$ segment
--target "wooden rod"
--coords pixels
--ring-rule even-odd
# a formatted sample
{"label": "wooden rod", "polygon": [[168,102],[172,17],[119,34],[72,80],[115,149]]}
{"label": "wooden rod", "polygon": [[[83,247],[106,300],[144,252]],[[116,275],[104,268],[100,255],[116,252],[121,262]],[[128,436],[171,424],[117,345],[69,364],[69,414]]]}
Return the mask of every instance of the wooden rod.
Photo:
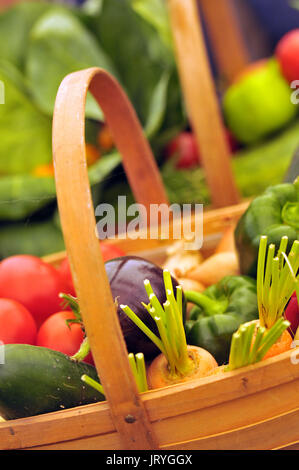
{"label": "wooden rod", "polygon": [[226,85],[231,84],[239,73],[251,62],[249,52],[242,35],[236,14],[235,8],[231,0],[199,0],[200,7],[207,30],[208,36],[211,43],[211,51],[216,63],[219,75],[223,78]]}
{"label": "wooden rod", "polygon": [[231,158],[225,131],[208,59],[203,36],[196,0],[168,0],[169,9],[179,74],[191,126],[196,137],[211,195],[213,207],[222,207],[236,204],[240,200],[231,165]]}
{"label": "wooden rod", "polygon": [[92,68],[68,75],[63,81],[58,92],[55,106],[53,124],[53,152],[58,204],[66,247],[75,287],[78,297],[83,320],[99,376],[105,392],[116,428],[122,438],[125,450],[145,450],[158,448],[148,417],[137,390],[137,386],[128,361],[128,353],[119,322],[96,232],[96,224],[89,183],[85,150],[85,111],[86,95],[89,87],[105,113],[109,118],[109,124],[127,167],[132,155],[133,144],[126,146],[126,141],[137,142],[140,129],[136,123],[134,110],[118,83],[105,70]]}

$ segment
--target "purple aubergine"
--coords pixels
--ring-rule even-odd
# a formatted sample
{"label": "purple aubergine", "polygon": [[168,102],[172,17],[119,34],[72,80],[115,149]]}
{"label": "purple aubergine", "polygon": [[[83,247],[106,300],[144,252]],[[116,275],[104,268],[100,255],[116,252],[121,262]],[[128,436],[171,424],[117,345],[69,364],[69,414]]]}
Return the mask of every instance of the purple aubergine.
{"label": "purple aubergine", "polygon": [[[155,322],[142,304],[142,302],[149,305],[149,300],[144,285],[145,279],[149,280],[155,294],[162,305],[166,300],[165,288],[163,278],[163,269],[151,262],[142,258],[135,256],[124,256],[106,262],[105,267],[110,283],[112,294],[118,306],[117,311],[121,327],[127,347],[129,353],[143,353],[146,359],[151,359],[161,352],[158,349],[155,345],[127,316],[119,306],[122,305],[128,305],[134,312],[155,334],[159,336]],[[178,281],[172,277],[174,292],[177,285],[179,285]],[[185,310],[185,300],[183,303]]]}

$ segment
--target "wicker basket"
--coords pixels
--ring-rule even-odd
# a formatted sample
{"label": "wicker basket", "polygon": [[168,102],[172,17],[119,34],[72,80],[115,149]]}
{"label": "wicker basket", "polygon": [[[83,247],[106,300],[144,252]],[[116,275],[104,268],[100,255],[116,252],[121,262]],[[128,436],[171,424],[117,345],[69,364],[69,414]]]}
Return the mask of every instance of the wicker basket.
{"label": "wicker basket", "polygon": [[[117,146],[123,157],[123,164],[136,200],[147,207],[151,203],[167,202],[167,198],[148,143],[145,138],[133,108],[117,82],[103,70],[94,68],[70,74],[62,83],[57,96],[53,127],[53,145],[58,202],[67,252],[85,326],[99,375],[108,401],[7,422],[0,423],[0,449],[57,449],[141,450],[174,449],[178,450],[213,449],[262,449],[295,448],[299,440],[298,409],[299,369],[291,359],[292,351],[240,370],[139,394],[129,365],[127,352],[118,320],[95,229],[95,220],[90,191],[85,155],[84,122],[86,93],[90,90],[100,105],[111,128]],[[205,163],[208,175],[215,206],[224,206],[204,213],[204,249],[211,249],[225,230],[237,221],[247,206],[247,202],[239,203],[222,138],[219,115],[212,111],[214,121],[213,142],[218,135],[215,151],[209,162],[205,145]],[[155,260],[162,255],[169,240],[132,240],[128,239],[108,243],[116,243],[130,253],[138,253]],[[190,91],[186,91],[186,97],[193,123],[202,141],[202,130],[198,126],[202,119],[192,102]],[[188,8],[178,16],[181,2],[173,2],[172,18],[174,22],[186,14],[191,22],[195,19]],[[202,91],[196,95],[199,100],[213,97],[207,76]],[[62,253],[46,258],[50,264],[59,264],[66,254]],[[193,47],[201,39],[197,32],[193,39]],[[185,85],[186,71],[181,68],[182,80]],[[208,110],[216,110],[209,100]],[[211,135],[210,130],[205,126],[205,135]],[[226,184],[217,180],[219,173]],[[178,55],[180,58],[180,43],[178,39]]]}
{"label": "wicker basket", "polygon": [[[136,197],[146,205],[151,201],[160,202],[165,200],[165,193],[149,147],[131,105],[116,81],[101,69],[90,69],[69,75],[62,83],[57,98],[53,129],[53,143],[58,202],[66,245],[84,322],[97,367],[108,401],[0,424],[0,449],[36,448],[41,449],[235,449],[275,448],[288,446],[299,440],[297,387],[299,387],[299,369],[291,361],[292,351],[238,371],[138,394],[128,361],[127,352],[121,332],[101,254],[99,242],[95,233],[95,223],[85,158],[84,115],[86,92],[90,89],[102,107],[124,161],[124,166]],[[248,203],[241,204],[205,213],[204,222],[205,237],[217,236],[239,218]],[[165,242],[140,240],[139,246],[128,238],[122,245],[128,252],[147,250],[165,246]],[[50,258],[52,263],[59,263],[63,254]]]}

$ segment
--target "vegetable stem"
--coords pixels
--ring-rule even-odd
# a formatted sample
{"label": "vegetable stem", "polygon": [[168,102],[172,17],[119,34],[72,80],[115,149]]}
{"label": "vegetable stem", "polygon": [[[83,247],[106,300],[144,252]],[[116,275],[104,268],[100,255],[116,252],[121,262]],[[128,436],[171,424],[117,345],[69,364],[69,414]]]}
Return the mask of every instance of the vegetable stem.
{"label": "vegetable stem", "polygon": [[282,237],[278,251],[275,257],[275,244],[270,244],[267,251],[267,236],[261,236],[260,241],[258,258],[257,277],[257,295],[260,325],[264,326],[268,329],[274,326],[277,321],[282,318],[286,305],[296,288],[298,280],[297,273],[299,266],[299,240],[294,241],[288,256],[285,253],[288,243],[288,237]]}
{"label": "vegetable stem", "polygon": [[210,298],[204,294],[203,294],[199,292],[189,291],[185,291],[184,294],[187,301],[192,303],[198,306],[203,308],[206,315],[212,316],[216,314],[222,313],[226,312],[223,304]]}
{"label": "vegetable stem", "polygon": [[[141,353],[136,354],[130,353],[128,357],[131,369],[137,385],[138,391],[141,393],[148,390],[148,387],[146,375],[146,370],[144,358],[144,355]],[[102,385],[98,382],[86,374],[84,374],[80,377],[82,381],[101,393],[101,394],[105,396],[104,389]]]}
{"label": "vegetable stem", "polygon": [[166,268],[163,272],[163,278],[167,302],[161,305],[148,280],[144,280],[145,289],[149,298],[150,304],[142,303],[156,323],[159,333],[160,339],[151,331],[128,306],[121,305],[120,307],[139,328],[154,342],[165,356],[168,362],[169,372],[172,376],[178,375],[183,376],[188,373],[194,366],[192,359],[189,357],[186,338],[183,321],[183,292],[181,286],[177,286],[176,291],[176,298],[174,292],[173,283],[170,272]]}
{"label": "vegetable stem", "polygon": [[138,391],[141,393],[148,390],[148,386],[146,376],[146,369],[145,364],[144,357],[143,353],[139,353],[135,355],[131,352],[128,356],[130,365],[137,385]]}
{"label": "vegetable stem", "polygon": [[98,391],[103,395],[105,395],[104,392],[103,386],[98,382],[87,375],[85,374],[81,376],[81,380]]}
{"label": "vegetable stem", "polygon": [[71,357],[72,360],[80,362],[80,361],[84,361],[84,360],[88,355],[90,352],[90,346],[89,341],[87,337],[85,337],[80,346],[79,350],[73,355]]}
{"label": "vegetable stem", "polygon": [[258,362],[262,360],[271,347],[275,344],[285,330],[289,327],[290,323],[282,318],[280,318],[268,331],[265,327],[258,326],[256,329],[256,324],[251,322],[241,325],[237,331],[233,334],[228,365],[225,368],[226,371],[236,369]]}
{"label": "vegetable stem", "polygon": [[120,307],[129,318],[147,335],[160,350],[163,354],[165,354],[165,350],[164,346],[162,342],[140,319],[128,306],[124,305],[120,305]]}

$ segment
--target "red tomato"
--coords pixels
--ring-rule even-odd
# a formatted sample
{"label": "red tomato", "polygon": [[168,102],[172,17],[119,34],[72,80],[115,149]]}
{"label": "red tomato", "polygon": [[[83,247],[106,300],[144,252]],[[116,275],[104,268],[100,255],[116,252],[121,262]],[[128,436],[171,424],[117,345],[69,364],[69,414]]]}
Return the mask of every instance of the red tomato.
{"label": "red tomato", "polygon": [[112,259],[126,255],[125,254],[125,252],[116,246],[103,243],[102,242],[100,246],[101,248],[102,254],[104,261],[105,262],[111,259]]}
{"label": "red tomato", "polygon": [[16,255],[3,260],[0,265],[0,297],[10,298],[19,302],[28,309],[34,318],[38,328],[44,320],[50,315],[61,310],[62,299],[59,297],[59,293],[65,291],[65,286],[57,270],[53,267],[37,257],[29,255]]}
{"label": "red tomato", "polygon": [[[81,326],[75,323],[67,325],[66,320],[75,318],[73,313],[69,311],[62,311],[54,314],[47,318],[38,331],[36,343],[37,345],[58,351],[70,356],[74,354],[78,351],[83,340],[84,336]],[[92,357],[90,353],[86,358],[85,362],[93,363]]]}
{"label": "red tomato", "polygon": [[289,83],[296,80],[299,80],[299,27],[289,32],[283,36],[277,44],[275,54],[281,68],[281,71],[285,78]]}
{"label": "red tomato", "polygon": [[73,285],[72,276],[69,264],[68,258],[65,258],[61,263],[58,269],[60,275],[63,283],[66,285],[64,293],[67,294],[71,295],[76,298],[76,294],[75,289]]}
{"label": "red tomato", "polygon": [[[202,163],[200,154],[194,134],[186,131],[181,133],[176,137],[172,140],[169,143],[166,147],[166,158],[177,158],[176,169],[190,169],[198,167]],[[238,148],[238,144],[236,140],[229,130],[225,128],[224,130],[226,139],[230,150],[233,154]]]}
{"label": "red tomato", "polygon": [[[73,285],[72,276],[69,264],[68,258],[65,258],[60,265],[59,272],[62,278],[62,282],[67,286],[64,293],[69,294],[76,297],[76,293]],[[123,256],[125,255],[125,252],[116,246],[102,243],[100,245],[104,262],[108,261],[108,260]]]}
{"label": "red tomato", "polygon": [[10,299],[2,298],[0,300],[0,340],[5,344],[27,344],[34,345],[36,341],[37,329],[36,324],[30,312],[22,305],[20,303]]}
{"label": "red tomato", "polygon": [[200,157],[199,152],[197,146],[196,140],[192,132],[186,132],[188,131],[180,133],[177,137],[170,141],[166,148],[166,154],[167,158],[177,158],[176,167],[182,169],[193,168],[199,166],[200,162]]}

